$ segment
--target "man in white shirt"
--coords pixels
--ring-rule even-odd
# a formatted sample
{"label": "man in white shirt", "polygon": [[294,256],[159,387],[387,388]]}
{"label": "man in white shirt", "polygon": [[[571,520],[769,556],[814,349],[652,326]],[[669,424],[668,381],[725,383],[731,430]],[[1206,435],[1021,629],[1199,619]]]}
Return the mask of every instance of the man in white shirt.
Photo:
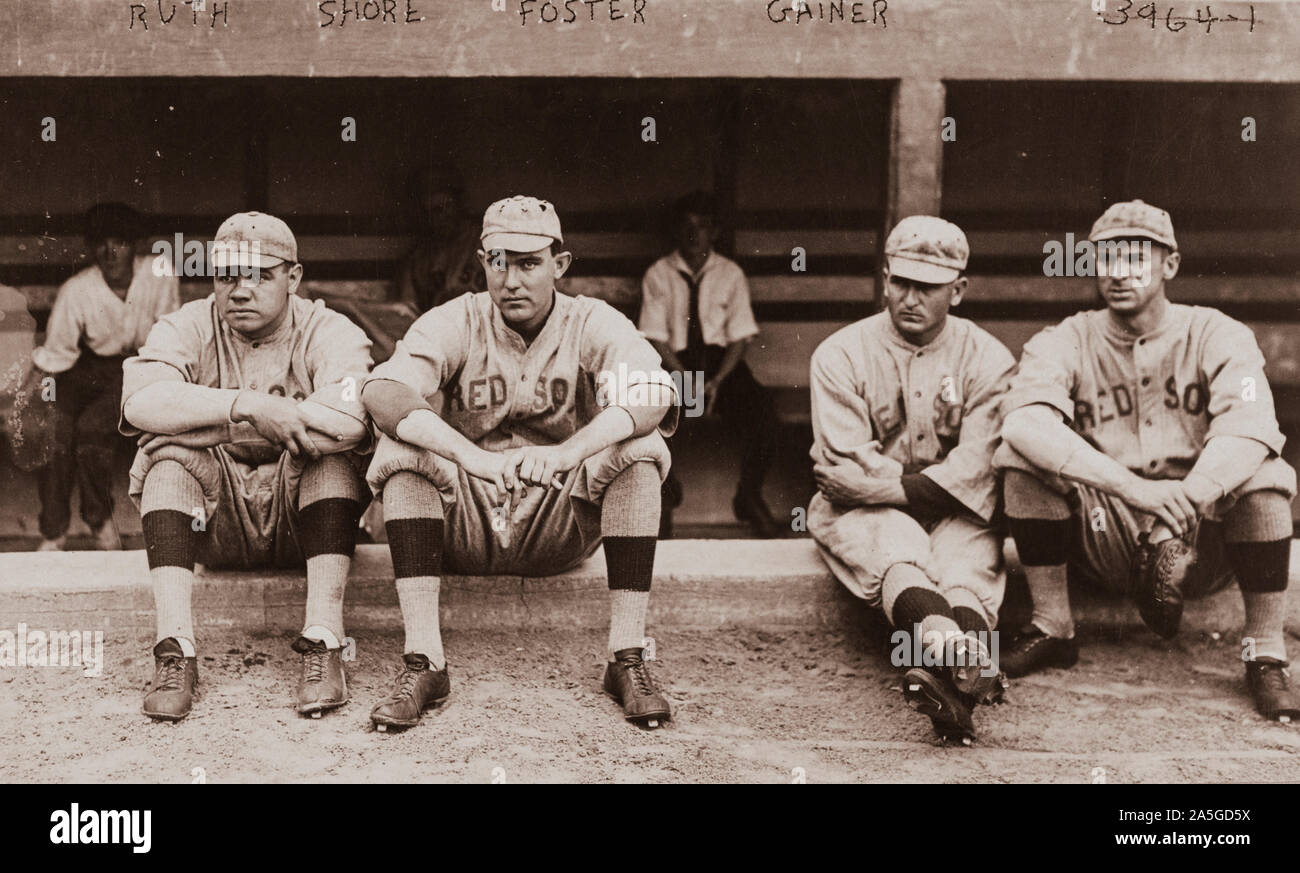
{"label": "man in white shirt", "polygon": [[[653,263],[643,278],[639,329],[660,355],[666,369],[703,379],[704,413],[719,413],[740,442],[742,451],[740,482],[732,506],[738,519],[749,522],[759,537],[774,538],[782,535],[782,528],[771,515],[762,497],[762,482],[775,451],[776,421],[771,399],[744,362],[745,347],[759,331],[752,312],[747,281],[740,266],[713,249],[717,233],[717,211],[711,196],[697,191],[676,201],[673,213],[677,249]],[[680,501],[681,485],[672,472],[665,483],[660,537],[671,537],[671,511]]]}
{"label": "man in white shirt", "polygon": [[155,258],[134,252],[142,233],[140,214],[126,204],[106,203],[94,206],[85,215],[85,240],[95,262],[74,275],[60,287],[48,322],[44,344],[32,351],[33,366],[26,393],[33,412],[44,402],[48,437],[39,471],[41,550],[62,550],[70,521],[70,500],[74,481],[80,489],[80,513],[101,549],[121,549],[121,540],[113,520],[112,463],[114,446],[119,440],[117,421],[122,383],[122,361],[140,347],[156,319],[179,308],[179,282],[170,270],[155,269]]}

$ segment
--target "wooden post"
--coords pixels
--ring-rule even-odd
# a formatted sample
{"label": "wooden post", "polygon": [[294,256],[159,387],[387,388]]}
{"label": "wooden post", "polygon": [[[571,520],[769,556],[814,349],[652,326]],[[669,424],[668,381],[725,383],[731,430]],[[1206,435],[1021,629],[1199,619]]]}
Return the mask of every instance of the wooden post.
{"label": "wooden post", "polygon": [[915,214],[938,214],[940,209],[942,180],[942,142],[940,137],[946,102],[946,90],[943,81],[911,78],[896,81],[891,99],[890,114],[889,162],[884,226],[880,235],[875,288],[876,306],[882,305],[884,254],[884,241],[889,231],[901,218]]}

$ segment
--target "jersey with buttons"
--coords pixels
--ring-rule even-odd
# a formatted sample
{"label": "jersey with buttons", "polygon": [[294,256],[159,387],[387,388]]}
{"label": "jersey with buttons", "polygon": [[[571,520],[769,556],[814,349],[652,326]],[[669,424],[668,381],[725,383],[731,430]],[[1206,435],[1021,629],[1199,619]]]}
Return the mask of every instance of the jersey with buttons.
{"label": "jersey with buttons", "polygon": [[881,442],[881,452],[902,464],[906,473],[924,473],[979,516],[989,521],[996,507],[996,485],[990,462],[1001,426],[998,402],[1015,363],[1009,351],[995,338],[968,320],[949,315],[941,333],[926,346],[914,346],[896,330],[887,312],[882,312],[839,330],[820,345],[812,358],[811,385],[814,438],[812,456],[815,463],[832,463],[841,458],[856,458],[872,440]]}
{"label": "jersey with buttons", "polygon": [[[672,386],[671,378],[662,369],[658,355],[627,318],[603,301],[556,292],[554,308],[531,345],[506,324],[487,291],[461,296],[422,315],[397,344],[392,358],[372,371],[371,380],[388,379],[404,383],[422,395],[446,422],[481,448],[494,452],[525,445],[552,445],[564,441],[594,417],[604,406],[626,404],[602,389],[606,384],[628,388],[647,381]],[[674,404],[659,427],[662,433],[672,434],[679,408]]]}
{"label": "jersey with buttons", "polygon": [[[1277,422],[1273,399],[1264,370],[1264,359],[1251,330],[1213,308],[1170,304],[1160,325],[1140,337],[1127,332],[1104,310],[1082,312],[1036,334],[1026,345],[1006,403],[1006,411],[1036,403],[1051,405],[1092,445],[1137,474],[1152,479],[1183,478],[1191,470],[1207,441],[1219,434],[1250,438],[1265,444],[1276,456],[1285,442]],[[1283,471],[1279,470],[1278,488],[1285,486]]]}

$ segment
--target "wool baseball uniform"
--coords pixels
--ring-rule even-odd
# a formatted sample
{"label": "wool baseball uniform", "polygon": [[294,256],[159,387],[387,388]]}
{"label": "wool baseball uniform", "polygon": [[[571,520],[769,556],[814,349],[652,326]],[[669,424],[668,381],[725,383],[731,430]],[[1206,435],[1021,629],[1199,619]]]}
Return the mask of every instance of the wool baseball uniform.
{"label": "wool baseball uniform", "polygon": [[[365,423],[367,419],[360,400],[361,387],[371,364],[370,341],[357,325],[321,302],[290,295],[288,316],[272,334],[252,341],[224,323],[213,294],[161,319],[138,354],[124,363],[123,408],[135,392],[156,380],[179,377],[192,384],[234,391],[245,389],[319,403]],[[198,561],[215,566],[301,565],[303,558],[299,544],[298,491],[305,461],[278,447],[267,445],[248,424],[233,425],[234,443],[198,450],[169,445],[150,454],[138,451],[130,473],[130,494],[139,506],[147,474],[161,459],[175,459],[201,483],[208,536]],[[345,454],[358,470],[364,469],[363,448]],[[122,415],[119,426],[124,435],[140,434]]]}
{"label": "wool baseball uniform", "polygon": [[1003,344],[972,322],[949,314],[940,334],[925,346],[915,346],[896,329],[888,312],[881,312],[837,331],[820,345],[812,357],[810,380],[814,442],[811,452],[814,464],[834,463],[837,455],[863,460],[871,442],[880,442],[879,452],[901,464],[905,477],[917,473],[957,501],[962,511],[935,518],[920,517],[908,507],[876,506],[837,508],[819,492],[809,505],[808,527],[835,576],[855,595],[880,608],[882,578],[894,563],[915,563],[934,580],[945,597],[979,609],[991,629],[995,624],[1005,585],[999,533],[992,526],[997,504],[997,482],[990,463],[1000,430],[999,401],[1015,363]]}
{"label": "wool baseball uniform", "polygon": [[[449,424],[481,449],[499,452],[526,445],[556,445],[573,435],[608,405],[622,405],[637,418],[638,410],[614,386],[673,385],[654,351],[626,317],[601,300],[555,292],[553,312],[530,345],[506,324],[488,292],[463,295],[426,313],[412,325],[390,359],[372,372],[366,384],[389,379],[414,389]],[[419,473],[435,484],[446,506],[446,566],[457,573],[545,575],[569,569],[591,554],[600,543],[599,503],[606,487],[620,471],[640,460],[654,462],[662,482],[671,464],[664,438],[675,430],[679,408],[675,404],[653,431],[616,444],[587,459],[565,479],[563,488],[529,488],[509,520],[496,504],[491,483],[473,478],[447,459],[382,434],[366,477],[373,492],[381,495],[386,481],[399,470]],[[412,410],[372,410],[379,429],[390,429]]]}
{"label": "wool baseball uniform", "polygon": [[[1034,404],[1049,405],[1095,448],[1118,461],[1135,474],[1147,479],[1182,479],[1192,470],[1208,441],[1221,435],[1249,438],[1268,446],[1270,456],[1246,482],[1224,496],[1214,507],[1209,519],[1219,521],[1244,494],[1262,490],[1280,491],[1289,501],[1296,493],[1296,471],[1279,456],[1284,442],[1258,344],[1249,328],[1213,308],[1170,303],[1162,323],[1139,337],[1117,327],[1106,310],[1082,312],[1036,334],[1027,344],[1003,407],[1005,412]],[[1151,522],[1122,501],[1087,485],[1069,482],[1034,466],[1004,442],[993,457],[999,469],[1018,469],[1048,482],[1056,491],[1078,495],[1078,530],[1071,542],[1079,552],[1079,567],[1100,583],[1116,589],[1125,581],[1139,532]],[[1205,591],[1221,587],[1232,577],[1229,566],[1208,560],[1222,551],[1209,538],[1202,544]],[[1201,467],[1196,470],[1219,482],[1222,472]]]}
{"label": "wool baseball uniform", "polygon": [[[1161,555],[1191,554],[1191,564],[1167,567],[1182,597],[1196,597],[1236,579],[1244,601],[1243,655],[1247,681],[1258,710],[1269,718],[1300,718],[1300,703],[1287,680],[1284,625],[1292,524],[1289,505],[1296,491],[1296,472],[1279,457],[1283,442],[1260,350],[1250,329],[1214,309],[1168,302],[1164,283],[1176,273],[1178,247],[1169,213],[1139,200],[1112,204],[1092,226],[1090,241],[1126,240],[1161,246],[1161,258],[1143,258],[1162,272],[1127,274],[1120,263],[1097,277],[1107,310],[1076,314],[1033,337],[1026,347],[1004,405],[1008,422],[1028,407],[1043,407],[1038,429],[1017,428],[996,452],[994,462],[1003,472],[1006,518],[1026,572],[1034,608],[1031,625],[1004,650],[1008,674],[1021,675],[1050,666],[1070,667],[1078,658],[1066,579],[1073,572],[1107,588],[1123,590],[1131,578],[1138,606],[1150,605],[1149,576],[1137,560],[1141,540],[1157,520],[1131,507],[1116,485],[1104,489],[1064,478],[1092,465],[1087,446],[1141,478],[1177,482],[1190,502],[1189,482],[1196,490],[1195,550],[1180,543],[1155,547]],[[1178,630],[1155,613],[1142,614],[1165,637]],[[1139,327],[1128,313],[1159,315]],[[1145,301],[1140,312],[1129,301]]]}

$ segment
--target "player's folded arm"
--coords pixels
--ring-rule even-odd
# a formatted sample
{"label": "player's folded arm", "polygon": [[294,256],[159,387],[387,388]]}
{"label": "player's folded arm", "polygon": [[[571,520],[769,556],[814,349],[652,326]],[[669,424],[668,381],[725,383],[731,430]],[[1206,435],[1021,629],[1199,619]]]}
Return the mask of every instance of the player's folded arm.
{"label": "player's folded arm", "polygon": [[381,432],[394,439],[399,439],[396,426],[416,409],[425,409],[435,412],[424,396],[410,386],[398,380],[372,375],[365,383],[361,393],[361,400],[367,413]]}
{"label": "player's folded arm", "polygon": [[173,435],[200,428],[231,424],[230,412],[239,392],[234,389],[222,389],[198,385],[185,381],[184,375],[172,365],[158,361],[147,361],[131,358],[124,365],[124,387],[119,429],[126,436],[136,436],[143,432],[167,435]]}
{"label": "player's folded arm", "polygon": [[951,497],[964,510],[972,513],[986,521],[991,521],[997,505],[997,481],[993,471],[993,456],[1002,432],[1002,401],[1008,389],[1015,362],[1009,351],[994,340],[989,340],[997,345],[988,348],[980,360],[979,368],[963,387],[963,413],[958,444],[951,449],[943,460],[922,471]]}

